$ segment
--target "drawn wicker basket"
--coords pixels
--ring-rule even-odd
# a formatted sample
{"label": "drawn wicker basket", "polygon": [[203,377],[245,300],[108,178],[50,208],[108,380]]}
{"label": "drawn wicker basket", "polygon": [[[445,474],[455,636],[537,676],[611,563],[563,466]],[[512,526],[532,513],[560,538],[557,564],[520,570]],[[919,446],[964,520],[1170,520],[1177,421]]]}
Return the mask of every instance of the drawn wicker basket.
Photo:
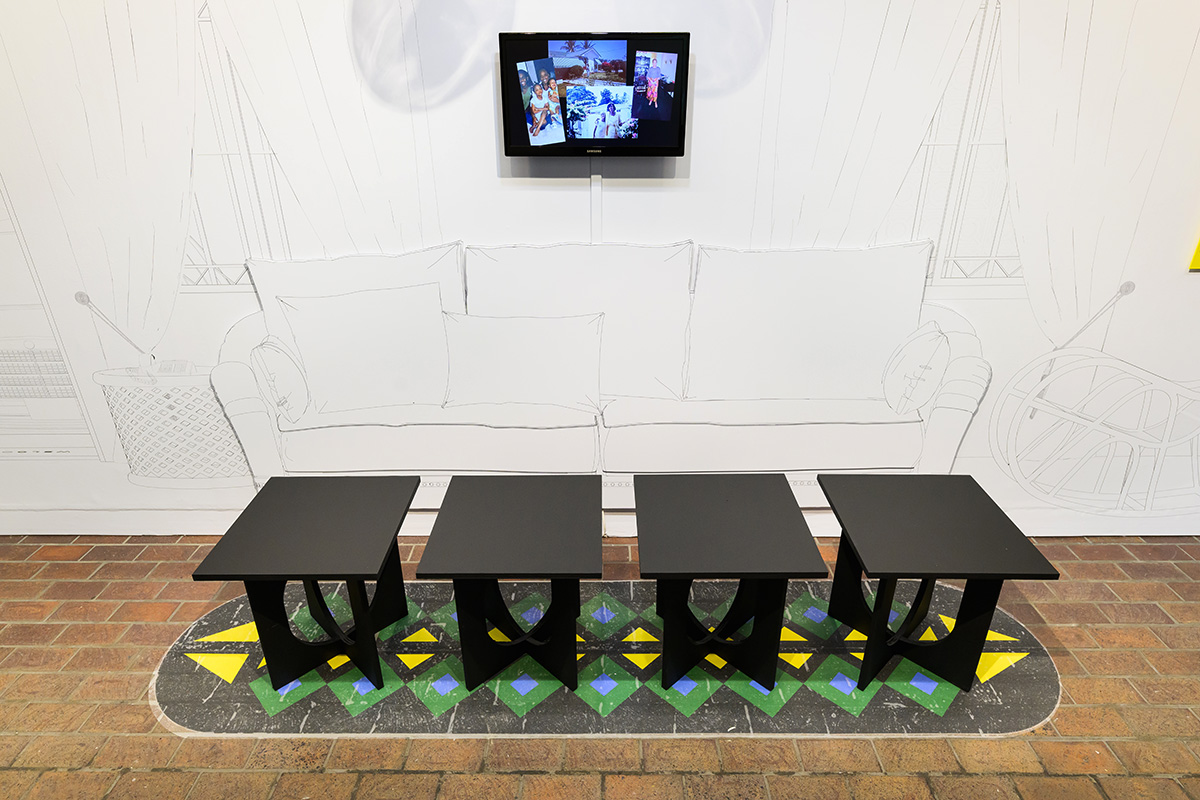
{"label": "drawn wicker basket", "polygon": [[130,471],[129,481],[144,486],[184,488],[238,487],[251,485],[250,471],[243,451],[211,387],[208,368],[198,368],[194,375],[152,375],[137,367],[98,371],[93,378],[101,387],[111,412]]}

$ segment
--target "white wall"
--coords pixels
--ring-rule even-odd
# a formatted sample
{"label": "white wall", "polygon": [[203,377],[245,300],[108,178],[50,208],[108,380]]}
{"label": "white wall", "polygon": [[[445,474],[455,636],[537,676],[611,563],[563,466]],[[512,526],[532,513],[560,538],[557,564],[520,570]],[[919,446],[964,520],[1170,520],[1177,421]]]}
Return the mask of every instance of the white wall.
{"label": "white wall", "polygon": [[[59,11],[0,0],[0,182],[0,351],[52,352],[71,378],[67,392],[0,377],[0,530],[219,530],[254,491],[236,452],[219,472],[138,482],[96,372],[138,366],[139,353],[74,298],[79,291],[156,358],[212,366],[229,329],[259,306],[240,264],[248,258],[284,260],[409,251],[459,239],[470,245],[570,242],[697,243],[730,247],[859,247],[927,238],[936,244],[924,300],[956,311],[976,333],[993,376],[952,468],[974,474],[1029,533],[1196,533],[1200,500],[1187,443],[1200,431],[1200,371],[1189,348],[1200,280],[1186,270],[1200,234],[1200,68],[1194,60],[1200,12],[1190,0],[1146,4],[1068,0],[685,0],[647,4],[534,0],[277,0],[253,5],[224,0],[114,0]],[[507,159],[498,138],[498,30],[684,30],[692,32],[687,156],[677,159]],[[1024,383],[1008,384],[1096,315],[1096,321],[1069,346],[1086,348],[1091,383],[1120,375],[1148,398],[1145,415],[1123,406],[1106,419],[1068,378],[1041,395],[1064,405],[1063,438],[1090,426],[1113,442],[1136,441],[1089,493],[1078,478],[1046,479],[1112,450],[1013,453],[1036,438],[1039,366]],[[105,12],[137,42],[128,52],[113,52],[101,35]],[[1156,422],[1169,412],[1177,444],[1156,467]],[[1173,498],[1140,509],[1135,499],[1167,474]],[[808,475],[795,474],[798,494],[807,505],[819,502]],[[1107,302],[1128,281],[1137,287],[1111,306]]]}

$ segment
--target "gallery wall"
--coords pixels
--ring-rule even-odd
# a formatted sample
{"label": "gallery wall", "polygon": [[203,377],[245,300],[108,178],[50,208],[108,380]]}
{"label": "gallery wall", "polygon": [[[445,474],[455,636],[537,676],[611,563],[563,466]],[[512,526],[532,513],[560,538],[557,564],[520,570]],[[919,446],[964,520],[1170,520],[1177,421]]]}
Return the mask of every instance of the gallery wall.
{"label": "gallery wall", "polygon": [[[646,4],[471,0],[169,0],[25,3],[0,0],[0,460],[0,531],[220,532],[267,474],[213,389],[210,370],[239,346],[261,304],[245,264],[405,253],[462,241],[468,262],[508,245],[695,242],[684,277],[684,320],[714,313],[746,340],[760,319],[829,291],[864,319],[860,350],[898,351],[906,336],[885,331],[887,281],[839,285],[850,273],[825,257],[778,266],[729,255],[729,250],[815,248],[824,253],[928,241],[912,329],[932,322],[947,342],[969,343],[978,397],[953,409],[946,395],[910,412],[916,453],[909,468],[933,463],[930,431],[951,414],[963,430],[937,454],[938,470],[973,474],[1029,534],[1194,534],[1200,521],[1200,374],[1190,347],[1200,280],[1187,269],[1200,237],[1200,7],[1186,0],[1148,4],[1125,0],[711,0]],[[686,156],[676,159],[509,159],[503,155],[498,123],[501,79],[497,31],[686,30],[692,32]],[[610,268],[594,253],[524,289],[519,269],[508,283],[510,316],[567,317],[588,312],[565,299],[598,286],[614,292],[604,342],[619,341],[621,298],[651,297],[672,261],[648,256],[643,270]],[[821,506],[811,466],[874,467],[842,438],[819,438],[821,413],[861,427],[875,414],[838,402],[791,416],[763,405],[742,413],[765,426],[779,422],[818,458],[779,461],[805,507]],[[595,443],[609,508],[629,508],[638,452],[669,444],[684,469],[755,468],[756,434],[724,439],[688,462],[686,440],[646,438],[620,469],[604,470],[604,427]],[[682,384],[665,424],[699,413],[703,436],[729,433]],[[724,275],[741,317],[703,311],[705,276]],[[446,475],[417,466],[426,480],[419,502],[436,508]],[[795,351],[821,351],[821,330],[779,327],[799,336]],[[873,363],[852,365],[881,375],[871,402],[884,403],[885,369]],[[769,344],[782,371],[795,369],[778,337]],[[792,296],[761,278],[777,268]]]}

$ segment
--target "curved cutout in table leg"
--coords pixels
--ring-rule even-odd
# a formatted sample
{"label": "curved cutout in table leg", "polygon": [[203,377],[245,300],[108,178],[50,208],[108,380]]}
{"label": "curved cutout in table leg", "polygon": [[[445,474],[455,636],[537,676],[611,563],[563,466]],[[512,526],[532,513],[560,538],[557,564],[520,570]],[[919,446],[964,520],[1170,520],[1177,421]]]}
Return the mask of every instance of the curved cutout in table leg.
{"label": "curved cutout in table leg", "polygon": [[[663,620],[663,664],[661,675],[663,689],[669,688],[709,654],[715,654],[732,664],[768,690],[774,688],[787,579],[760,579],[744,578],[739,583],[737,591],[725,618],[709,632],[695,617],[687,603],[692,579],[658,579],[657,584],[656,609]],[[752,618],[753,624],[750,633],[740,641],[728,641],[728,635],[739,629]]]}

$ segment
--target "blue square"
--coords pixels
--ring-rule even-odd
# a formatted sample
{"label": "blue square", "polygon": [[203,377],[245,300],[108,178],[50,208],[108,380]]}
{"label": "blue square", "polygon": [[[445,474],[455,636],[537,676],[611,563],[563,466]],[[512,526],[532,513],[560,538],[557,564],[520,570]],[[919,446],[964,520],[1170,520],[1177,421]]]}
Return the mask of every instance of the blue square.
{"label": "blue square", "polygon": [[752,679],[749,684],[750,686],[764,695],[769,695],[771,691],[756,681]]}
{"label": "blue square", "polygon": [[816,623],[823,623],[828,616],[828,614],[815,606],[809,606],[804,612],[804,616]]}
{"label": "blue square", "polygon": [[939,685],[938,682],[918,671],[909,682],[913,686],[928,695],[932,695]]}
{"label": "blue square", "polygon": [[530,608],[520,615],[530,624],[535,624],[543,617],[543,611],[535,606]]}
{"label": "blue square", "polygon": [[448,673],[430,684],[441,696],[445,696],[459,686],[459,682]]}
{"label": "blue square", "polygon": [[830,682],[831,686],[849,697],[857,687],[857,683],[839,671]]}
{"label": "blue square", "polygon": [[606,624],[617,616],[616,614],[605,606],[602,605],[590,614],[592,617],[602,624]]}
{"label": "blue square", "polygon": [[598,677],[594,679],[590,682],[590,686],[603,696],[607,696],[618,685],[616,681],[605,673],[601,673]]}
{"label": "blue square", "polygon": [[671,687],[677,691],[682,695],[686,696],[698,685],[697,682],[686,675],[684,675]]}
{"label": "blue square", "polygon": [[893,609],[889,615],[889,624],[895,621],[899,617],[899,612]]}
{"label": "blue square", "polygon": [[353,683],[352,685],[359,695],[362,696],[372,691],[376,688],[368,678],[364,676]]}
{"label": "blue square", "polygon": [[522,673],[518,678],[512,681],[511,686],[516,691],[522,696],[524,696],[537,687],[538,683],[526,673]]}
{"label": "blue square", "polygon": [[280,697],[283,697],[292,690],[300,687],[302,682],[298,679],[297,679],[290,682],[277,690]]}

